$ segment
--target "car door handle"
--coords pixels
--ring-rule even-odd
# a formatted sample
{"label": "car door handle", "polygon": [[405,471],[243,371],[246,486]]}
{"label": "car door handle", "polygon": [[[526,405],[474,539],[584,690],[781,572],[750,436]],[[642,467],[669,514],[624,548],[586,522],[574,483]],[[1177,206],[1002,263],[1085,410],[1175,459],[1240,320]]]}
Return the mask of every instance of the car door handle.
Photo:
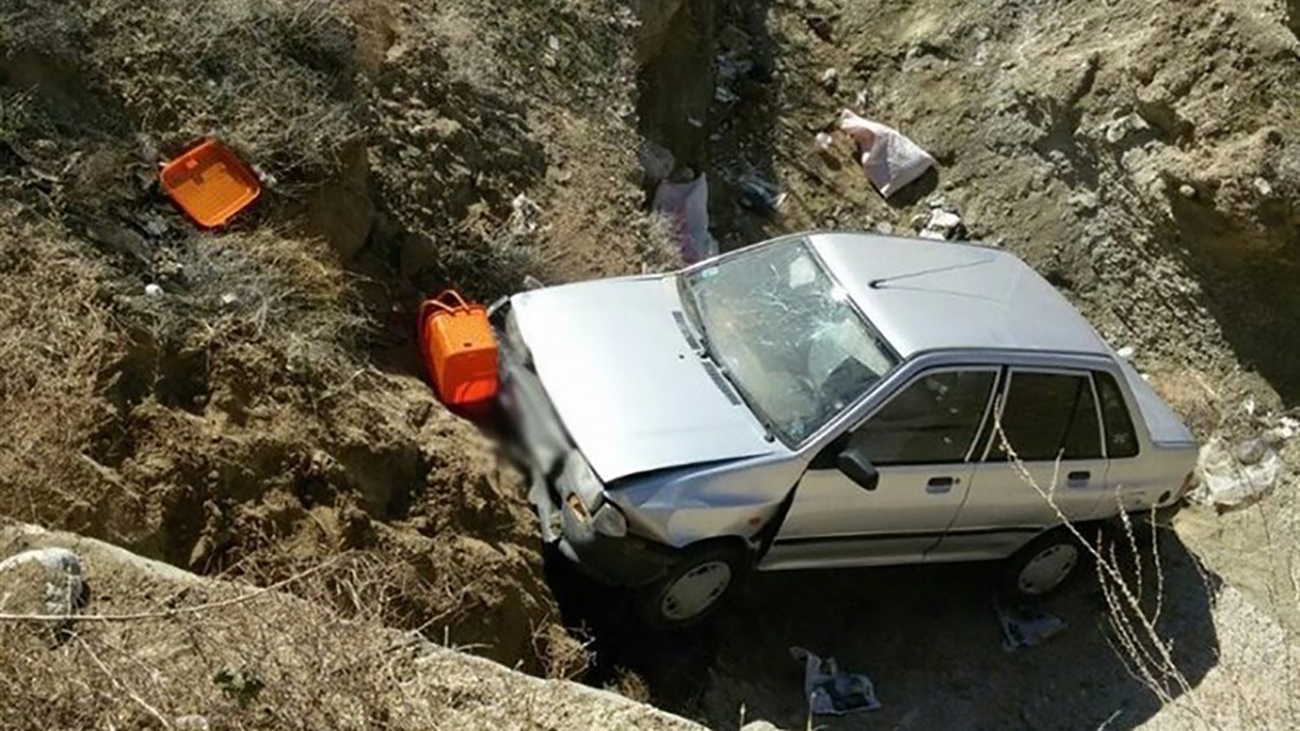
{"label": "car door handle", "polygon": [[1068,482],[1075,483],[1086,483],[1091,479],[1091,475],[1090,471],[1073,471],[1067,474],[1067,478]]}
{"label": "car door handle", "polygon": [[932,477],[927,483],[926,492],[932,494],[942,494],[951,491],[953,485],[960,482],[960,478],[946,477]]}

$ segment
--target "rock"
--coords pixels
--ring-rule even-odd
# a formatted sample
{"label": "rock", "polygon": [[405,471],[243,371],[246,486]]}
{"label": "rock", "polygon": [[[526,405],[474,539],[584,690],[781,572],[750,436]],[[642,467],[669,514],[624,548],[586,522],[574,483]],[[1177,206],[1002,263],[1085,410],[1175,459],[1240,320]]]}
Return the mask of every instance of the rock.
{"label": "rock", "polygon": [[1270,183],[1262,177],[1258,177],[1253,180],[1253,185],[1255,189],[1261,196],[1268,197],[1272,195],[1273,189]]}
{"label": "rock", "polygon": [[[27,550],[0,561],[0,574],[37,568],[37,576],[30,575],[18,579],[35,579],[44,583],[41,591],[23,591],[23,587],[14,587],[20,596],[38,594],[43,598],[40,607],[9,606],[10,611],[38,611],[50,615],[69,615],[84,604],[85,590],[80,560],[76,553],[64,548],[52,547]],[[7,585],[3,593],[9,595],[10,589]]]}
{"label": "rock", "polygon": [[1136,352],[1135,348],[1131,346],[1125,346],[1117,349],[1117,355],[1126,360],[1131,360],[1134,356]]}
{"label": "rock", "polygon": [[665,147],[647,139],[642,141],[639,157],[644,173],[645,182],[652,184],[665,179],[671,174],[676,164],[675,155]]}
{"label": "rock", "polygon": [[837,69],[833,68],[826,68],[820,75],[819,80],[820,84],[829,92],[833,92],[837,90],[838,86],[838,81],[839,75]]}
{"label": "rock", "polygon": [[874,227],[875,231],[883,235],[892,235],[894,232],[894,228],[892,224],[888,222],[883,221],[878,223]]}
{"label": "rock", "polygon": [[967,230],[960,215],[954,212],[940,208],[932,208],[923,229],[920,233],[921,237],[939,240],[962,240],[966,238]]}
{"label": "rock", "polygon": [[778,727],[767,721],[760,721],[751,722],[742,727],[740,731],[781,731]]}
{"label": "rock", "polygon": [[164,294],[162,287],[155,283],[150,283],[145,286],[144,291],[147,296],[152,297],[158,297]]}
{"label": "rock", "polygon": [[209,731],[211,727],[210,723],[207,718],[201,715],[194,714],[175,718],[172,727],[178,731]]}
{"label": "rock", "polygon": [[1197,192],[1195,188],[1188,184],[1181,184],[1178,189],[1179,193],[1183,198],[1191,200],[1195,199],[1197,196]]}
{"label": "rock", "polygon": [[1070,195],[1069,200],[1070,205],[1080,212],[1088,213],[1097,210],[1099,204],[1096,192],[1088,190],[1078,190]]}

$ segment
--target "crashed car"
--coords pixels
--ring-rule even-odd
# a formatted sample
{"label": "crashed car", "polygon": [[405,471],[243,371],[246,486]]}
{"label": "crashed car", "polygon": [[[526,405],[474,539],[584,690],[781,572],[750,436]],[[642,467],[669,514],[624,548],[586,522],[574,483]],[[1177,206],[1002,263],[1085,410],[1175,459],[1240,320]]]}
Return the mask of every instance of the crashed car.
{"label": "crashed car", "polygon": [[1181,420],[1053,287],[1013,254],[991,247],[847,233],[809,233],[753,245],[669,274],[600,280],[527,291],[492,304],[490,315],[500,343],[500,399],[530,474],[529,499],[539,514],[542,536],[595,579],[636,589],[637,606],[651,625],[670,629],[698,622],[730,594],[746,571],[1006,559],[1007,589],[1023,595],[1042,595],[1060,586],[1086,555],[1067,523],[1087,527],[1120,514],[1174,505],[1190,485],[1197,445]]}

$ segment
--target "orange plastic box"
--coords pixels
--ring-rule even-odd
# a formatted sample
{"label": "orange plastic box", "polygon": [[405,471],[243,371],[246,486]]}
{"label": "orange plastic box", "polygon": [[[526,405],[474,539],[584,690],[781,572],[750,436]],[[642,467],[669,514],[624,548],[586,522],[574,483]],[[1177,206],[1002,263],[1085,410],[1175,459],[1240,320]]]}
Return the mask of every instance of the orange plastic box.
{"label": "orange plastic box", "polygon": [[468,415],[481,416],[490,406],[498,391],[497,358],[497,344],[487,317],[486,309],[482,305],[467,303],[455,290],[447,290],[422,304],[419,315],[419,331],[422,354],[439,398],[452,409]]}
{"label": "orange plastic box", "polygon": [[233,151],[217,140],[206,139],[166,164],[160,174],[162,187],[181,209],[203,227],[214,228],[225,224],[235,215],[253,203],[260,194],[260,184],[256,175]]}

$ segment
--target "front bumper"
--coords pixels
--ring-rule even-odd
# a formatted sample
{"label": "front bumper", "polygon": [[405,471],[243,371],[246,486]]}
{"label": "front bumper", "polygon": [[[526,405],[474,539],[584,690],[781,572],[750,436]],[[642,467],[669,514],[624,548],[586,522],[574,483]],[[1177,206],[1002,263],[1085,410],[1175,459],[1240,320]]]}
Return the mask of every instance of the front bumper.
{"label": "front bumper", "polygon": [[498,331],[500,384],[499,405],[509,424],[508,436],[517,446],[513,454],[531,478],[527,497],[539,516],[543,541],[552,544],[590,576],[603,583],[620,586],[642,586],[662,576],[676,561],[675,549],[632,535],[613,537],[595,531],[589,518],[584,520],[565,504],[566,496],[558,483],[565,457],[573,447],[536,373],[529,367],[527,354],[514,352],[504,332],[509,305],[499,301],[489,310],[493,325]]}
{"label": "front bumper", "polygon": [[615,586],[641,586],[654,581],[666,573],[677,561],[676,550],[634,535],[619,537],[608,536],[595,531],[590,520],[581,519],[573,510],[562,505],[557,490],[535,471],[527,497],[539,516],[544,541],[555,545],[564,556],[575,563],[586,574],[599,582]]}

